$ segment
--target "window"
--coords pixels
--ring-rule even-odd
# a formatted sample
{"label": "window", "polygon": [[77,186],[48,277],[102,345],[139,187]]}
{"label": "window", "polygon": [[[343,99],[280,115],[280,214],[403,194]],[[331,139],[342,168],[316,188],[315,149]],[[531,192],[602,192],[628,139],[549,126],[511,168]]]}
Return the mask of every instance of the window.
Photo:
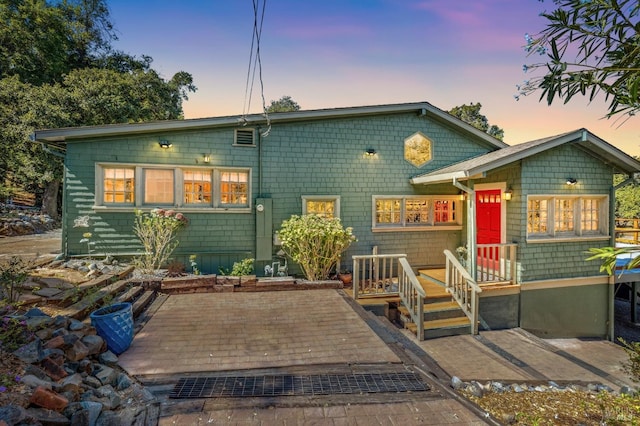
{"label": "window", "polygon": [[373,225],[374,229],[380,229],[406,228],[421,229],[445,226],[460,226],[457,217],[457,204],[454,196],[373,196],[373,208],[374,212]]}
{"label": "window", "polygon": [[315,214],[327,218],[340,217],[340,196],[302,196],[302,214]]}
{"label": "window", "polygon": [[124,204],[129,204],[134,203],[135,185],[135,181],[134,177],[135,169],[131,168],[103,168],[103,182],[102,182],[104,190],[103,195],[103,203]]}
{"label": "window", "polygon": [[228,171],[222,171],[220,174],[220,200],[221,204],[240,205],[248,205],[248,172]]}
{"label": "window", "polygon": [[527,203],[527,238],[542,240],[583,237],[608,237],[608,196],[566,196],[529,196]]}
{"label": "window", "polygon": [[170,169],[144,169],[144,204],[174,204],[174,170]]}
{"label": "window", "polygon": [[210,170],[185,170],[183,173],[183,180],[184,204],[211,204],[212,200],[212,174]]}
{"label": "window", "polygon": [[102,194],[102,198],[96,198],[101,206],[116,208],[130,206],[140,207],[171,206],[184,208],[220,210],[241,209],[249,211],[251,196],[251,170],[246,168],[239,169],[208,167],[162,167],[141,165],[119,166],[103,165],[97,164],[96,194]]}

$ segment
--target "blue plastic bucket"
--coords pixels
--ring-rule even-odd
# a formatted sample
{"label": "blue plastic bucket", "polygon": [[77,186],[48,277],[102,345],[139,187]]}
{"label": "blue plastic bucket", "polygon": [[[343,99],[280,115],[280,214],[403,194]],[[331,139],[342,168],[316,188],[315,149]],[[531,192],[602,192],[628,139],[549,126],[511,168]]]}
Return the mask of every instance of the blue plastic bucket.
{"label": "blue plastic bucket", "polygon": [[96,328],[98,335],[104,339],[109,350],[117,355],[123,353],[130,345],[133,339],[133,315],[131,303],[125,302],[118,303],[103,307],[91,313],[90,316],[92,326]]}

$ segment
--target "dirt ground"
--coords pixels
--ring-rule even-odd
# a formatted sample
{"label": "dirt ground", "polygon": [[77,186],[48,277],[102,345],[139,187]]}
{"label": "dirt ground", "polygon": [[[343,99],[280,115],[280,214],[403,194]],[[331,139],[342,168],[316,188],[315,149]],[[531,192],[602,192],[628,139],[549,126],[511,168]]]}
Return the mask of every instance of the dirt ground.
{"label": "dirt ground", "polygon": [[4,257],[10,257],[16,255],[32,258],[38,256],[43,256],[54,257],[61,252],[61,231],[60,229],[42,234],[37,234],[24,236],[4,237],[0,237],[0,260]]}

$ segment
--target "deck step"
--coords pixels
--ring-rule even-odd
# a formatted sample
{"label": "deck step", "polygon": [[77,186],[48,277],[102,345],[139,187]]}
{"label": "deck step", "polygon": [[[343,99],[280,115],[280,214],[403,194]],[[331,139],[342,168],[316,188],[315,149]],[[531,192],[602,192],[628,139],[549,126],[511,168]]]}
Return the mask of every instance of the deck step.
{"label": "deck step", "polygon": [[[423,310],[424,321],[431,321],[440,319],[460,317],[465,316],[465,314],[457,303],[457,302],[449,300],[450,301],[446,301],[431,303],[425,303]],[[398,308],[398,312],[401,314],[401,318],[410,318],[409,310],[403,305]]]}
{"label": "deck step", "polygon": [[[425,335],[425,339],[464,334],[471,334],[471,321],[466,316],[464,317],[449,318],[424,322]],[[413,323],[406,324],[406,328],[412,332],[417,334],[417,325]]]}

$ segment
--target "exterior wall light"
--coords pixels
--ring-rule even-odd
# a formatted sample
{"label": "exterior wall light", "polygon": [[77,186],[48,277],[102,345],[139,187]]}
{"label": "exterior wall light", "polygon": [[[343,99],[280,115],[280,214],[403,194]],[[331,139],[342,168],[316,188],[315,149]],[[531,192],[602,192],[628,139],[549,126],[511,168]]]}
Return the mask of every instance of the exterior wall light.
{"label": "exterior wall light", "polygon": [[368,148],[367,150],[366,148],[365,154],[366,156],[371,157],[375,156],[377,152],[376,151],[374,148]]}
{"label": "exterior wall light", "polygon": [[203,162],[206,163],[210,163],[211,159],[211,154],[203,154]]}
{"label": "exterior wall light", "polygon": [[509,201],[511,201],[513,193],[513,191],[511,188],[507,188],[509,189],[505,190],[503,196],[504,200]]}
{"label": "exterior wall light", "polygon": [[171,147],[172,145],[173,144],[166,140],[160,140],[159,142],[159,146],[163,149],[167,149]]}
{"label": "exterior wall light", "polygon": [[460,191],[458,195],[458,199],[461,201],[464,201],[466,198],[466,194],[462,191]]}
{"label": "exterior wall light", "polygon": [[578,183],[577,179],[573,178],[569,178],[566,180],[566,184],[570,186],[574,186]]}

